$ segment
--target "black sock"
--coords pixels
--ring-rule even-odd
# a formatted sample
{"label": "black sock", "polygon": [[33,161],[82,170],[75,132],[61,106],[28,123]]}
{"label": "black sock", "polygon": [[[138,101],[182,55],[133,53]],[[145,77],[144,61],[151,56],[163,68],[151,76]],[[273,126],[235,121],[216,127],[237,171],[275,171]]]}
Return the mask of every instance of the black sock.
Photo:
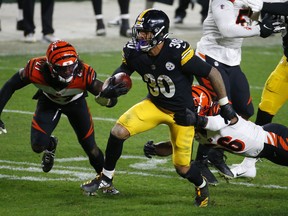
{"label": "black sock", "polygon": [[116,165],[116,164],[122,153],[123,145],[123,144],[125,140],[121,139],[119,139],[110,133],[110,134],[107,145],[105,155],[105,160],[104,167],[105,169],[110,171],[115,169]]}

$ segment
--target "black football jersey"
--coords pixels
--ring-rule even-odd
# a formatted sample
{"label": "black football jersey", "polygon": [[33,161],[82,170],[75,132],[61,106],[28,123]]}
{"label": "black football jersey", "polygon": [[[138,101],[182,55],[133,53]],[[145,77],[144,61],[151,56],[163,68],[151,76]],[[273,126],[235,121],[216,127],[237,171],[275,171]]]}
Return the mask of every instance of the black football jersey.
{"label": "black football jersey", "polygon": [[193,103],[191,86],[193,82],[193,75],[204,77],[207,77],[211,69],[210,65],[203,61],[194,54],[194,50],[190,47],[189,43],[178,39],[169,39],[171,38],[165,40],[164,45],[161,51],[158,55],[153,57],[148,55],[148,53],[136,50],[133,42],[128,42],[123,49],[123,53],[122,64],[117,71],[124,71],[130,75],[135,71],[142,77],[143,81],[147,84],[148,96],[155,105],[159,107],[173,112],[182,111],[186,108],[194,109],[194,103]]}

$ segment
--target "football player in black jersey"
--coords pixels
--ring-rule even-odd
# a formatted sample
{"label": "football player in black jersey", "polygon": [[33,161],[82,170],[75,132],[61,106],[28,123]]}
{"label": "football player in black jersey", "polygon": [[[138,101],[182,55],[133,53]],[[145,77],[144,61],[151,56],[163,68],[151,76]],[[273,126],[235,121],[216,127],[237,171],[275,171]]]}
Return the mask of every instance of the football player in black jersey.
{"label": "football player in black jersey", "polygon": [[[192,152],[192,143],[194,136],[194,126],[182,126],[174,121],[174,113],[183,117],[182,125],[186,118],[186,109],[194,110],[194,103],[191,96],[192,92],[191,87],[194,75],[208,78],[211,82],[214,89],[218,96],[221,107],[222,115],[226,119],[230,119],[234,117],[235,113],[232,107],[228,102],[225,87],[219,71],[205,62],[195,55],[193,50],[188,42],[174,38],[172,39],[168,38],[169,32],[169,18],[163,11],[155,9],[147,9],[139,14],[132,29],[132,41],[129,41],[123,49],[122,65],[113,73],[124,72],[130,75],[135,71],[141,76],[144,83],[146,83],[148,92],[147,97],[132,107],[119,118],[110,133],[106,149],[104,168],[101,175],[92,180],[81,185],[81,188],[86,192],[93,193],[99,189],[106,189],[112,186],[112,180],[116,164],[121,155],[124,141],[132,136],[151,129],[161,124],[165,124],[169,126],[171,140],[173,148],[173,163],[177,173],[184,178],[195,185],[196,192],[195,205],[200,207],[204,207],[208,205],[208,185],[206,181],[202,176],[198,168],[190,164]],[[114,90],[110,91],[108,86],[106,90],[101,93],[101,97],[116,97],[119,95],[114,95]],[[109,86],[113,87],[113,82],[110,82]]]}

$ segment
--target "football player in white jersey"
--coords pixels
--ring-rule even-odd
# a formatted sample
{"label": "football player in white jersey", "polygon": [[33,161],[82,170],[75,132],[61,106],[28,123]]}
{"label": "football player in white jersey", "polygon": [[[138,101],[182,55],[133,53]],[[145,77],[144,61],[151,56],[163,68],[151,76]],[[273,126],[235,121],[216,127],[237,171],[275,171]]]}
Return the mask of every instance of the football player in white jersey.
{"label": "football player in white jersey", "polygon": [[[261,22],[253,21],[252,16],[253,12],[259,13],[262,8],[266,8],[261,0],[214,0],[210,2],[208,15],[203,24],[203,36],[197,44],[196,54],[208,63],[214,66],[220,71],[225,84],[229,100],[232,104],[235,111],[245,119],[249,119],[254,114],[254,110],[250,93],[248,81],[245,75],[240,68],[241,56],[241,49],[244,38],[258,36],[265,38],[281,29],[280,22],[271,16],[264,17]],[[197,160],[204,161],[207,155],[209,160],[220,172],[232,177],[233,174],[223,160],[223,152],[219,151],[211,150],[203,145],[198,148]],[[215,97],[212,87],[206,79],[199,78],[198,82],[209,90],[211,95]]]}
{"label": "football player in white jersey", "polygon": [[[261,101],[259,105],[257,113],[257,117],[255,123],[259,125],[263,125],[272,122],[273,117],[283,105],[287,99],[286,86],[287,82],[285,78],[286,77],[288,65],[287,66],[288,46],[288,37],[287,30],[285,35],[285,31],[282,36],[282,43],[284,51],[284,54],[279,63],[275,69],[271,74],[267,80],[264,87],[262,94]],[[261,15],[267,13],[280,15],[284,18],[287,28],[288,8],[288,1],[286,0],[283,1],[279,0],[270,0],[263,3],[261,11]],[[257,159],[245,158],[241,163],[234,166],[231,170],[235,177],[247,177],[252,178],[256,177],[256,165]]]}
{"label": "football player in white jersey", "polygon": [[[219,105],[215,102],[211,105],[208,99],[199,100],[194,93],[194,102],[198,101],[194,104],[199,104],[195,108],[198,112],[198,116],[194,110],[194,112],[188,109],[186,110],[186,114],[182,113],[181,115],[174,115],[174,120],[183,125],[194,125],[197,127],[195,136],[198,140],[202,140],[202,143],[212,144],[216,147],[221,148],[232,153],[252,158],[265,158],[276,164],[288,166],[288,127],[274,123],[267,124],[262,127],[250,121],[244,119],[238,115],[234,117],[231,121],[225,122],[223,118],[219,115]],[[168,142],[162,142],[157,144],[149,143],[145,144],[144,149],[144,153],[148,158],[152,155],[166,156],[171,154],[172,150],[169,140]],[[207,94],[204,90],[199,97],[200,98]],[[186,119],[183,122],[183,115],[186,115]],[[198,92],[201,91],[198,87]]]}

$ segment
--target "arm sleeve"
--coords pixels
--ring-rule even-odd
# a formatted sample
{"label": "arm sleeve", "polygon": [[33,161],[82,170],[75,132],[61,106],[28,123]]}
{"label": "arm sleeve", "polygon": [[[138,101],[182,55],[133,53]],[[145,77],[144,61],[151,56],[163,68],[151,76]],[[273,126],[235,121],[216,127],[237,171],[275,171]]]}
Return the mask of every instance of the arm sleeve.
{"label": "arm sleeve", "polygon": [[0,116],[5,106],[15,91],[29,84],[29,83],[23,81],[20,76],[19,72],[17,72],[6,82],[0,91]]}
{"label": "arm sleeve", "polygon": [[233,2],[232,4],[229,0],[223,3],[223,1],[212,1],[211,4],[214,19],[217,26],[219,30],[224,37],[231,38],[242,38],[255,36],[259,36],[260,34],[260,29],[259,25],[249,26],[242,26],[241,24],[237,24],[237,20],[235,19]]}
{"label": "arm sleeve", "polygon": [[211,131],[217,131],[223,128],[228,126],[230,122],[228,120],[228,124],[225,124],[225,122],[223,118],[219,115],[215,115],[217,116],[207,116],[205,117],[209,119],[208,120],[207,125],[203,128],[206,129],[207,129]]}

